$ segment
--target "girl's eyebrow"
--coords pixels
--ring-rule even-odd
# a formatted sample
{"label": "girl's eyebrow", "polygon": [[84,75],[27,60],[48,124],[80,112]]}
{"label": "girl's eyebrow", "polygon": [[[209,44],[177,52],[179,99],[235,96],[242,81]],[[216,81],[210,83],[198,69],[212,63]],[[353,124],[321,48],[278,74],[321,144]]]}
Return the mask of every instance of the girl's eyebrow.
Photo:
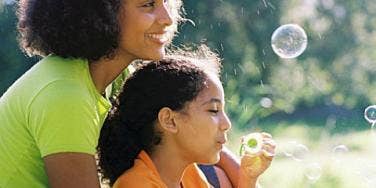
{"label": "girl's eyebrow", "polygon": [[216,98],[211,98],[211,99],[201,104],[204,105],[205,105],[209,103],[218,103],[222,104],[222,101],[220,99]]}

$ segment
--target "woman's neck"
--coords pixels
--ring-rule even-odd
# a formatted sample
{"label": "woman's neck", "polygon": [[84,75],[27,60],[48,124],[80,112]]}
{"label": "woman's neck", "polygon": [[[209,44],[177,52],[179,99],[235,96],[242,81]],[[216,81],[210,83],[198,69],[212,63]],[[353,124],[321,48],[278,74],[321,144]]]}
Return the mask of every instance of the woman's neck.
{"label": "woman's neck", "polygon": [[99,93],[103,93],[108,85],[119,75],[120,75],[123,71],[133,60],[132,58],[118,55],[115,55],[113,58],[109,59],[104,57],[97,61],[89,63],[89,70],[93,81]]}
{"label": "woman's neck", "polygon": [[181,183],[184,171],[186,167],[190,164],[192,163],[189,162],[184,160],[183,158],[179,157],[180,155],[173,150],[171,146],[169,150],[169,147],[157,146],[153,151],[152,155],[151,153],[151,158],[158,171],[161,178],[164,183],[170,188],[177,188],[181,187]]}

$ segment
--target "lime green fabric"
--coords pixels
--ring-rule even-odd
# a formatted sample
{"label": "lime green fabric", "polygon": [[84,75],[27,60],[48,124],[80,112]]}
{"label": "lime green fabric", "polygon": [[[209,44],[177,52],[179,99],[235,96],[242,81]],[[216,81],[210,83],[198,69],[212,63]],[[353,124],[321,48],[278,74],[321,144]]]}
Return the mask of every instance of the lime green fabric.
{"label": "lime green fabric", "polygon": [[92,82],[87,61],[78,59],[65,59],[55,56],[48,56],[43,59],[34,66],[13,84],[0,99],[0,187],[14,188],[27,187],[48,187],[48,180],[44,168],[43,157],[51,154],[63,152],[78,152],[91,154],[95,154],[97,143],[99,137],[100,129],[111,105],[108,100],[100,95]]}

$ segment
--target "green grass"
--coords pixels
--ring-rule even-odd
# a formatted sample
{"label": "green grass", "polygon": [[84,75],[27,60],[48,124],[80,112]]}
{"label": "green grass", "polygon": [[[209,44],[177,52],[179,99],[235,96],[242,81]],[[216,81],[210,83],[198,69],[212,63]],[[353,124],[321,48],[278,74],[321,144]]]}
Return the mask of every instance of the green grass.
{"label": "green grass", "polygon": [[[230,131],[227,145],[229,149],[238,155],[240,146],[240,137],[251,132],[259,132],[263,131],[271,133],[274,139],[277,143],[277,154],[270,168],[261,176],[260,181],[263,188],[376,188],[376,132],[372,133],[370,127],[364,127],[358,130],[350,128],[352,123],[348,123],[345,130],[334,126],[332,122],[308,121],[284,121],[278,122],[270,121],[259,123],[253,127],[246,130],[241,130],[235,127]],[[309,150],[308,154],[303,161],[297,161],[285,155],[284,153],[288,147],[287,142],[293,141],[305,145]],[[321,168],[320,176],[315,182],[311,181],[306,177],[307,171],[307,166],[313,163],[317,163]],[[333,148],[339,145],[345,145],[349,150],[342,155],[337,155],[333,152]],[[336,121],[335,125],[342,125],[346,123]]]}
{"label": "green grass", "polygon": [[[265,131],[272,133],[274,139],[277,143],[277,154],[271,166],[262,176],[260,180],[264,188],[372,188],[376,188],[376,132],[371,133],[371,129],[367,129],[356,131],[352,130],[335,132],[329,130],[324,126],[310,126],[301,122],[295,122],[290,124],[286,122],[274,126],[270,125],[264,125],[265,129],[258,127],[248,130],[239,130],[233,129],[229,135],[229,140],[228,147],[234,152],[238,152],[240,144],[240,137],[254,131]],[[292,148],[287,144],[290,140],[304,145],[310,150],[302,161],[298,161],[285,155],[286,148]],[[308,164],[317,163],[321,168],[320,177],[315,181],[311,181],[306,177]],[[347,147],[348,151],[341,154],[333,152],[333,147],[343,144]]]}

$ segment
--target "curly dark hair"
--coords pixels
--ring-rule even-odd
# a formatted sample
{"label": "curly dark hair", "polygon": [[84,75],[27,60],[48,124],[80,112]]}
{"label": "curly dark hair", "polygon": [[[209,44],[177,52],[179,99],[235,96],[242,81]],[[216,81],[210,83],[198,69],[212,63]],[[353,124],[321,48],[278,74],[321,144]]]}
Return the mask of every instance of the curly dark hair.
{"label": "curly dark hair", "polygon": [[219,76],[220,65],[217,57],[213,63],[208,61],[209,57],[205,58],[206,60],[191,56],[187,58],[187,52],[185,56],[177,55],[170,56],[160,61],[154,61],[145,63],[128,78],[125,82],[123,88],[118,97],[114,100],[113,107],[101,130],[98,146],[99,166],[103,182],[109,182],[111,186],[122,173],[133,166],[134,160],[141,150],[145,150],[149,154],[153,152],[153,147],[161,142],[163,135],[155,129],[154,125],[160,110],[164,107],[168,107],[175,111],[184,110],[185,105],[196,97],[203,89],[206,84],[209,72]]}
{"label": "curly dark hair", "polygon": [[[88,59],[90,61],[94,61],[104,57],[112,57],[118,47],[120,37],[119,14],[121,10],[122,1],[127,0],[20,0],[18,6],[18,18],[19,44],[28,55],[36,55],[45,56],[49,54],[55,54],[62,57],[68,57]],[[183,10],[181,0],[175,0],[172,9],[172,15],[176,25],[178,21],[183,20],[181,14]]]}

